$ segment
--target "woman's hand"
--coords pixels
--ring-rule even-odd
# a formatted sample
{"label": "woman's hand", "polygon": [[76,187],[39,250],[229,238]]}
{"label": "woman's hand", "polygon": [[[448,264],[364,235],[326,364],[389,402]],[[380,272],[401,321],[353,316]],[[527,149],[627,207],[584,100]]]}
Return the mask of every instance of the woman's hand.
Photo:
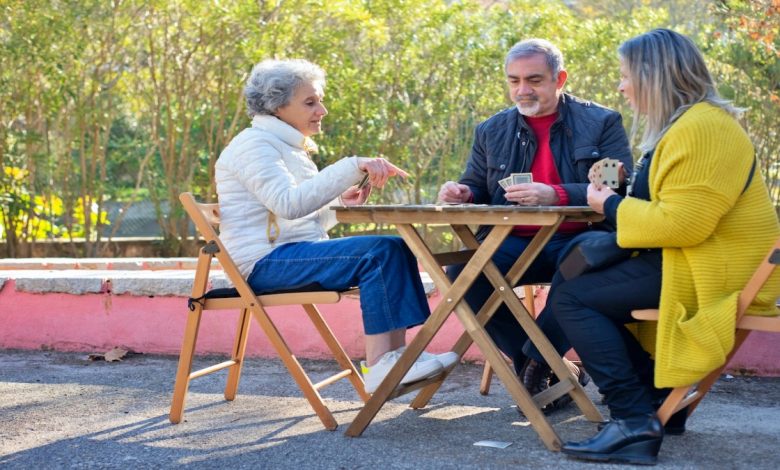
{"label": "woman's hand", "polygon": [[358,157],[358,168],[364,172],[368,173],[370,185],[378,188],[382,188],[390,177],[399,176],[403,178],[409,177],[407,173],[383,158],[374,158]]}
{"label": "woman's hand", "polygon": [[602,185],[600,189],[593,184],[589,184],[587,188],[587,201],[590,207],[596,212],[600,214],[604,214],[604,201],[611,196],[617,194],[612,189],[605,185]]}
{"label": "woman's hand", "polygon": [[371,185],[367,185],[360,189],[359,190],[357,186],[353,186],[346,190],[340,197],[342,204],[346,206],[360,205],[365,203],[369,196],[371,191]]}

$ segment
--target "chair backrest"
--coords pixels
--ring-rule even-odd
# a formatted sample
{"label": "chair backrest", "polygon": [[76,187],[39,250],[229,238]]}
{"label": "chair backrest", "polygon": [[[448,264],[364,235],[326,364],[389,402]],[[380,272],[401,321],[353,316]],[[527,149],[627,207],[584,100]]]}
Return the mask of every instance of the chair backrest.
{"label": "chair backrest", "polygon": [[755,299],[760,291],[769,279],[780,262],[780,236],[775,242],[773,247],[754,273],[739,296],[737,316],[737,323],[743,317],[750,305]]}
{"label": "chair backrest", "polygon": [[199,231],[206,241],[206,245],[200,251],[216,256],[226,276],[242,296],[248,299],[256,299],[255,295],[241,274],[237,266],[222,243],[216,230],[220,222],[220,212],[218,203],[198,203],[190,192],[185,192],[180,194],[179,198],[184,208]]}

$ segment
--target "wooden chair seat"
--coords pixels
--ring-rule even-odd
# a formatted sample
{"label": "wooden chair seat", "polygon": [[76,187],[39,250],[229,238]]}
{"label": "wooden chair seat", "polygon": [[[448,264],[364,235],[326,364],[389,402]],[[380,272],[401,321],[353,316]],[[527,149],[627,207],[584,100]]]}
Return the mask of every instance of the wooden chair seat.
{"label": "wooden chair seat", "polygon": [[[361,399],[366,402],[370,397],[365,391],[361,376],[323,318],[315,304],[337,303],[344,295],[354,295],[358,290],[343,292],[327,291],[312,285],[310,290],[256,295],[243,277],[219,238],[216,229],[220,222],[219,205],[197,203],[191,193],[181,193],[180,199],[186,211],[207,243],[200,251],[191,296],[188,303],[189,311],[178,367],[169,419],[173,423],[179,423],[183,417],[185,400],[190,381],[195,378],[229,368],[224,396],[228,401],[235,398],[245,355],[250,319],[255,318],[286,367],[326,429],[334,431],[337,427],[337,422],[319,394],[320,389],[344,378],[349,380]],[[315,384],[310,379],[286,343],[265,309],[267,306],[300,305],[332,353],[340,368],[337,373]],[[237,331],[230,359],[193,372],[192,365],[201,318],[203,311],[240,309]],[[236,288],[206,291],[214,257],[218,260],[226,276]]]}
{"label": "wooden chair seat", "polygon": [[[739,330],[761,331],[774,332],[780,333],[780,314],[777,316],[758,316],[745,314],[739,321],[736,327]],[[645,309],[632,311],[632,317],[637,320],[648,321],[658,321],[659,310],[655,309]]]}
{"label": "wooden chair seat", "polygon": [[[689,386],[674,388],[658,411],[658,417],[665,425],[673,414],[687,407],[687,412],[690,416],[712,386],[716,382],[731,359],[742,345],[751,331],[760,331],[780,333],[780,316],[758,316],[746,314],[747,310],[780,262],[780,239],[778,239],[768,254],[756,270],[739,296],[737,312],[735,339],[734,345],[722,366],[714,370],[698,383]],[[655,309],[633,310],[632,318],[642,321],[657,321],[659,317],[659,310]]]}

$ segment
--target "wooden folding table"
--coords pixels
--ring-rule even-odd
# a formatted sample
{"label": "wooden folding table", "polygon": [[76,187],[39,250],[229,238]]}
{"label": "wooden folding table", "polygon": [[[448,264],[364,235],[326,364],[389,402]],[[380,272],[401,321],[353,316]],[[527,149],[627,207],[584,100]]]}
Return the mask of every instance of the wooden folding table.
{"label": "wooden folding table", "polygon": [[[549,450],[560,450],[561,440],[541,410],[542,406],[568,393],[587,419],[596,422],[604,419],[520,301],[512,289],[535,259],[563,221],[597,221],[603,218],[588,207],[558,206],[497,206],[464,204],[460,205],[370,205],[333,207],[340,222],[393,224],[430,276],[441,293],[441,300],[394,367],[359,413],[346,432],[347,436],[360,436],[387,400],[422,388],[410,405],[414,408],[424,407],[448,375],[450,370],[432,378],[404,386],[399,385],[402,378],[442,326],[451,313],[455,312],[465,330],[452,349],[462,356],[473,341],[494,368],[497,375]],[[559,383],[532,397],[519,380],[483,327],[502,302],[506,304],[559,379]],[[539,225],[541,229],[504,277],[490,259],[515,225]],[[463,251],[434,254],[413,226],[423,224],[448,224],[466,247]],[[484,274],[496,290],[476,315],[462,298],[479,275]],[[460,275],[452,283],[446,276],[442,266],[466,262]],[[470,226],[487,225],[493,227],[482,243],[478,242]]]}

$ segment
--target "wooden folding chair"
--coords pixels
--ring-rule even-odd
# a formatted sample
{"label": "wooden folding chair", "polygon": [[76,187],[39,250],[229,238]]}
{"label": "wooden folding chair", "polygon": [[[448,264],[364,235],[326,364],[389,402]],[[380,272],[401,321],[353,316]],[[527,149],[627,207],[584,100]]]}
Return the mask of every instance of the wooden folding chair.
{"label": "wooden folding chair", "polygon": [[[488,361],[486,359],[483,369],[479,392],[483,395],[488,395],[489,393],[493,375],[493,369]],[[536,316],[535,304],[534,303],[535,293],[533,285],[524,285],[523,288],[524,295],[523,304],[530,315],[535,318]]]}
{"label": "wooden folding chair", "polygon": [[[737,314],[735,340],[734,345],[722,366],[714,370],[699,382],[690,386],[674,388],[658,411],[658,417],[665,425],[672,415],[686,407],[688,416],[690,416],[712,386],[716,382],[731,359],[743,343],[751,331],[762,331],[780,333],[780,316],[758,316],[746,314],[748,308],[780,262],[780,237],[767,256],[754,273],[739,296]],[[639,320],[652,321],[658,321],[659,312],[656,308],[646,310],[636,310],[632,312],[632,317]]]}
{"label": "wooden folding chair", "polygon": [[[243,364],[251,315],[256,319],[286,367],[326,429],[335,430],[338,424],[318,393],[320,389],[343,378],[348,378],[362,400],[366,402],[371,397],[365,392],[363,380],[350,359],[322,317],[315,304],[336,303],[344,293],[332,291],[312,291],[279,293],[258,296],[252,291],[218,237],[216,229],[220,221],[218,204],[198,204],[191,193],[181,193],[180,199],[186,211],[207,243],[200,251],[197,264],[184,337],[179,361],[169,419],[173,423],[179,423],[183,417],[184,405],[189,384],[192,379],[228,368],[227,384],[224,393],[225,399],[232,401],[235,397]],[[266,306],[301,305],[339,364],[341,371],[314,385],[284,340],[266,311]],[[193,372],[191,370],[201,317],[204,310],[222,310],[237,309],[241,311],[231,359]],[[215,257],[236,289],[218,289],[206,293],[212,261]]]}

